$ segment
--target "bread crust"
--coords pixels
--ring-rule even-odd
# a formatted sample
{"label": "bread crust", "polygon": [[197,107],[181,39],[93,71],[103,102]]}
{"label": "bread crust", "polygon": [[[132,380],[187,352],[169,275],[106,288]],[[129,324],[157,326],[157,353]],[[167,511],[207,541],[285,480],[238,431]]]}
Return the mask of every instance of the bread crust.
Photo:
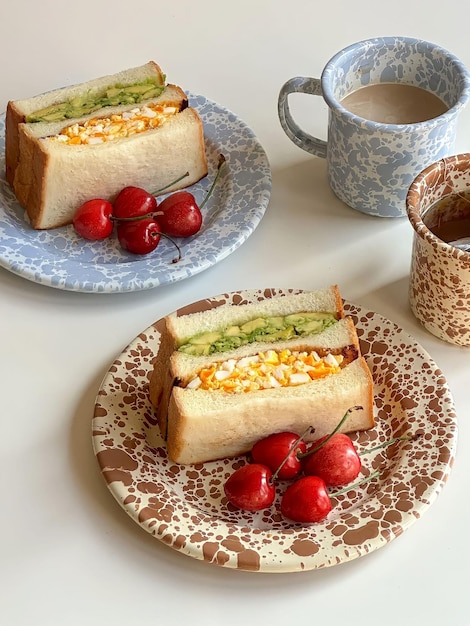
{"label": "bread crust", "polygon": [[12,188],[13,187],[14,177],[19,158],[19,132],[18,127],[20,123],[24,122],[24,115],[22,115],[15,103],[10,101],[7,105],[5,123],[5,167],[6,179]]}
{"label": "bread crust", "polygon": [[149,389],[149,394],[151,403],[155,409],[159,428],[163,438],[166,439],[167,431],[167,411],[169,399],[174,382],[170,368],[170,358],[175,348],[173,338],[169,331],[168,324],[168,316],[164,320],[164,326],[161,333],[160,342],[150,380]]}
{"label": "bread crust", "polygon": [[14,186],[15,194],[19,203],[26,209],[31,225],[35,228],[40,224],[45,200],[45,191],[47,183],[47,173],[49,170],[49,162],[50,158],[48,154],[29,140],[27,136],[20,132],[19,137],[19,148],[22,155],[22,162],[16,170]]}

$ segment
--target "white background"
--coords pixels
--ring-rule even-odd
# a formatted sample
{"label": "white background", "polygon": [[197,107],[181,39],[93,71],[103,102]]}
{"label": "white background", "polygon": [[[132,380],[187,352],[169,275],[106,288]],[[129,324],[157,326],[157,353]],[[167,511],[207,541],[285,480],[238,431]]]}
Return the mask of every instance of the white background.
{"label": "white background", "polygon": [[[460,626],[468,623],[468,603],[470,434],[468,397],[470,351],[443,344],[421,328],[408,309],[407,290],[412,231],[406,219],[372,219],[347,208],[333,196],[326,183],[325,163],[297,149],[282,132],[277,117],[277,95],[282,84],[293,75],[319,76],[324,64],[339,48],[368,37],[395,35],[422,37],[449,49],[470,66],[469,8],[463,1],[327,2],[212,1],[187,2],[83,0],[75,4],[56,0],[16,0],[0,7],[0,112],[9,101],[156,60],[171,81],[231,109],[253,129],[269,155],[274,181],[270,206],[259,228],[238,251],[211,269],[178,284],[139,293],[100,295],[67,293],[32,283],[0,270],[0,452],[2,460],[0,534],[0,622],[6,626],[165,624],[219,625],[304,623],[403,626],[422,624]],[[127,517],[108,492],[92,452],[90,423],[96,393],[110,363],[140,331],[176,308],[202,298],[244,288],[282,287],[315,288],[338,282],[344,298],[386,316],[415,337],[440,366],[452,390],[459,419],[459,446],[453,472],[441,495],[425,516],[391,544],[361,559],[324,570],[294,574],[263,575],[227,570],[185,557],[158,542]],[[298,121],[321,138],[326,136],[326,107],[319,98],[298,95],[291,98]],[[470,151],[470,108],[461,114],[456,152]]]}

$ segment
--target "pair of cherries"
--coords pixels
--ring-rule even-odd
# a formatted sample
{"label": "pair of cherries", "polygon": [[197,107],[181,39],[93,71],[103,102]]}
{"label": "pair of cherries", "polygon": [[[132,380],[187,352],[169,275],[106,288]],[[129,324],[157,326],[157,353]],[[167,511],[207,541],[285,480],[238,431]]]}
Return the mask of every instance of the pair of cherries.
{"label": "pair of cherries", "polygon": [[114,225],[117,224],[117,237],[122,247],[131,253],[143,255],[153,251],[158,245],[162,237],[170,239],[179,251],[178,261],[182,256],[179,248],[172,238],[186,238],[196,234],[201,228],[203,220],[202,210],[213,190],[226,159],[220,154],[217,173],[210,189],[199,207],[193,194],[187,191],[177,191],[158,203],[155,196],[190,174],[186,173],[168,186],[157,191],[152,194],[139,187],[127,186],[120,191],[113,203],[105,199],[90,199],[79,207],[73,219],[73,225],[76,233],[88,240],[98,241],[106,239],[113,233]]}

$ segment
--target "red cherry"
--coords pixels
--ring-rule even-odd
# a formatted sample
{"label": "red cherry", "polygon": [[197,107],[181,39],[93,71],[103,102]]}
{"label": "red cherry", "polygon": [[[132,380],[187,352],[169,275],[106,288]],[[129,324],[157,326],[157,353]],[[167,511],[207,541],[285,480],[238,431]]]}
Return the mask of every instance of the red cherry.
{"label": "red cherry", "polygon": [[157,202],[156,198],[145,190],[141,188],[133,186],[129,186],[122,189],[114,201],[114,216],[117,218],[124,218],[137,217],[150,214],[157,210]]}
{"label": "red cherry", "polygon": [[159,210],[162,214],[158,218],[163,233],[173,237],[188,237],[197,233],[201,229],[203,218],[201,210],[210,198],[224,166],[226,162],[224,155],[220,154],[218,159],[217,172],[210,188],[199,206],[192,194],[186,191],[182,191],[176,192],[164,199],[159,206]]}
{"label": "red cherry", "polygon": [[284,493],[281,502],[281,511],[284,516],[296,522],[307,523],[312,523],[321,521],[326,517],[332,509],[331,501],[324,481],[320,478],[316,476],[306,476],[301,478],[289,486]]}
{"label": "red cherry", "polygon": [[75,230],[80,236],[89,240],[102,240],[110,236],[113,230],[113,222],[111,218],[113,210],[111,203],[103,199],[91,199],[80,206],[75,213],[73,220],[73,226]]}
{"label": "red cherry", "polygon": [[255,511],[267,508],[274,502],[275,496],[275,488],[273,483],[271,482],[272,474],[271,470],[266,466],[261,464],[254,463],[245,465],[235,471],[229,478],[224,485],[224,492],[230,503],[237,508],[249,511]]}
{"label": "red cherry", "polygon": [[163,200],[159,205],[158,209],[162,214],[158,216],[159,223],[164,233],[174,237],[188,237],[197,233],[200,229],[203,221],[202,214],[193,195],[186,191],[180,191],[174,193]]}
{"label": "red cherry", "polygon": [[[303,470],[306,475],[313,475],[322,478],[328,486],[338,486],[347,484],[354,480],[358,475],[361,469],[361,460],[351,439],[346,435],[341,433],[337,433],[330,437],[326,442],[327,436],[315,442],[308,447],[306,455],[303,460]],[[308,454],[310,450],[315,450],[324,440],[325,442],[318,450],[309,455]]]}
{"label": "red cherry", "polygon": [[307,446],[303,440],[299,441],[299,437],[296,433],[288,432],[275,433],[255,443],[251,451],[251,455],[254,462],[263,464],[269,467],[272,472],[277,472],[277,478],[283,480],[295,478],[300,472],[302,468],[302,463],[298,456],[298,452],[305,453]]}
{"label": "red cherry", "polygon": [[161,236],[159,224],[152,218],[137,219],[126,222],[119,223],[117,227],[117,233],[118,239],[122,247],[132,253],[141,255],[146,254],[154,250],[159,243]]}

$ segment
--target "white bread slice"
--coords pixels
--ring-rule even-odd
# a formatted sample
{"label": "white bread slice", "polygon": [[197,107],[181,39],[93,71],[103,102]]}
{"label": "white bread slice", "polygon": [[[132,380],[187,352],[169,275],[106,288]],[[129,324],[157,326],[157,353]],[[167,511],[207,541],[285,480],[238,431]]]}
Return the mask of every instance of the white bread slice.
{"label": "white bread slice", "polygon": [[[164,85],[165,77],[160,67],[153,60],[143,65],[127,69],[120,72],[91,80],[84,83],[57,89],[26,99],[9,101],[7,105],[5,125],[5,145],[6,179],[13,187],[14,177],[19,158],[19,134],[18,125],[25,122],[27,117],[38,110],[70,100],[88,93],[92,95],[98,94],[107,88],[118,84],[124,86],[135,84],[151,79],[155,80],[156,84]],[[94,114],[99,114],[105,109],[99,109]]]}
{"label": "white bread slice", "polygon": [[287,315],[302,312],[329,312],[334,314],[337,319],[344,318],[343,302],[337,284],[316,290],[306,291],[296,294],[288,294],[270,298],[266,298],[255,303],[245,304],[226,304],[207,310],[178,316],[176,312],[165,317],[158,350],[151,375],[149,392],[151,402],[157,410],[157,414],[164,436],[166,429],[166,412],[173,379],[169,370],[170,358],[173,352],[179,348],[188,338],[201,332],[207,332],[234,325],[241,324],[261,316],[268,316]]}
{"label": "white bread slice", "polygon": [[313,440],[330,433],[338,424],[349,408],[361,405],[361,410],[352,411],[342,427],[340,432],[349,432],[368,429],[374,425],[373,402],[373,383],[371,374],[363,357],[358,357],[338,373],[291,388],[278,388],[240,394],[232,394],[174,387],[170,399],[168,414],[167,452],[170,459],[180,464],[194,464],[238,455],[249,452],[255,442],[274,432],[290,431],[302,435],[310,425],[315,430],[306,440]]}
{"label": "white bread slice", "polygon": [[151,192],[171,183],[187,171],[189,176],[167,188],[166,193],[191,185],[207,175],[207,166],[202,122],[196,110],[184,107],[187,102],[186,96],[179,87],[169,85],[161,96],[152,102],[174,102],[177,97],[184,110],[170,118],[162,125],[152,130],[96,145],[71,145],[50,141],[49,136],[57,133],[64,127],[64,123],[44,124],[20,124],[20,157],[14,180],[14,190],[20,204],[26,209],[33,228],[48,229],[71,223],[78,207],[87,200],[98,197],[112,201],[122,188],[131,185],[143,188]]}
{"label": "white bread slice", "polygon": [[174,314],[167,316],[166,321],[168,332],[179,348],[188,338],[196,334],[226,327],[232,325],[239,325],[257,317],[268,316],[288,315],[306,311],[334,313],[338,319],[344,316],[343,302],[337,284],[325,288],[272,298],[263,299],[256,303],[243,305],[226,304],[206,311],[202,311],[182,316]]}

